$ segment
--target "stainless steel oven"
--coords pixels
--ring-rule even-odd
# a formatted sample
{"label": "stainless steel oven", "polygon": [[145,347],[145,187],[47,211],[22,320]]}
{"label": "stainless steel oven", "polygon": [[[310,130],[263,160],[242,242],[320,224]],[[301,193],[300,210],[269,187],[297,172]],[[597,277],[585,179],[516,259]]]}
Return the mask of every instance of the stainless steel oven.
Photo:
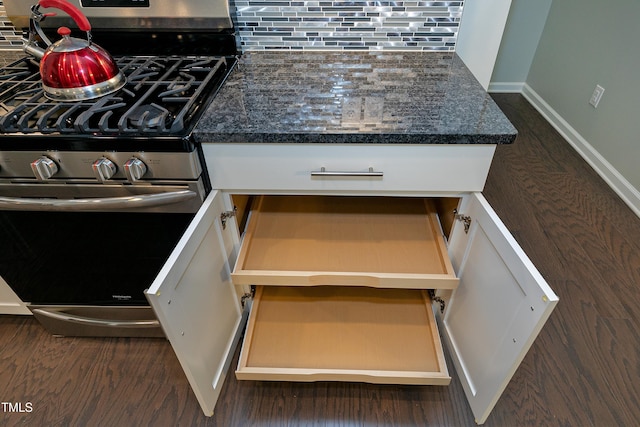
{"label": "stainless steel oven", "polygon": [[[152,281],[211,189],[201,148],[191,137],[192,129],[236,64],[236,43],[227,1],[177,0],[181,7],[167,7],[168,2],[129,0],[71,0],[90,20],[94,40],[111,53],[127,81],[119,91],[89,100],[51,100],[43,91],[38,59],[28,55],[0,70],[0,271],[0,275],[47,329],[54,334],[80,336],[164,336],[143,294]],[[30,1],[4,0],[8,16],[18,28],[23,28],[27,40],[32,13]],[[63,15],[48,16],[39,23],[46,36],[54,39],[57,26],[74,24],[69,18]],[[31,43],[43,43],[31,30]]]}

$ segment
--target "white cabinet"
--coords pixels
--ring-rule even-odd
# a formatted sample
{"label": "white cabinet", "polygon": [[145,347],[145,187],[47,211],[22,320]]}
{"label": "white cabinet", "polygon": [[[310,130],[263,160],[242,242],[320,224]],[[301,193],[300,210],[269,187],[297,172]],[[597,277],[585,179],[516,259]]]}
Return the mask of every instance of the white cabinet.
{"label": "white cabinet", "polygon": [[485,89],[488,89],[509,13],[512,0],[465,0],[456,45],[456,52]]}
{"label": "white cabinet", "polygon": [[[250,315],[236,376],[240,379],[303,381],[326,380],[445,385],[450,381],[442,344],[451,355],[478,423],[483,423],[558,300],[477,189],[483,187],[490,162],[479,159],[467,167],[480,172],[464,188],[437,192],[437,176],[425,182],[423,174],[415,182],[407,169],[391,167],[393,155],[367,159],[365,167],[383,172],[383,176],[351,175],[316,176],[311,173],[321,167],[334,169],[331,159],[342,159],[343,146],[298,145],[296,156],[305,160],[296,168],[278,144],[256,147],[231,144],[206,144],[205,155],[214,188],[147,294],[206,415],[212,415],[238,336],[245,327],[244,314]],[[232,208],[231,195],[240,193],[284,198],[295,206],[300,199],[303,213],[280,221],[276,215],[255,226],[261,212],[250,214],[247,234],[274,235],[272,246],[245,236],[241,249],[236,219],[227,217]],[[426,257],[446,257],[444,270],[453,270],[444,283],[440,273],[411,271],[417,262],[396,261],[408,267],[397,270],[385,261],[376,264],[376,250],[356,269],[350,259],[368,247],[377,245],[376,240],[407,240],[407,247],[441,249],[415,249]],[[311,251],[314,262],[302,268],[290,262],[296,252],[308,252],[291,239],[338,241],[351,229],[354,256],[339,255],[345,262],[336,263],[335,271],[314,259],[330,256],[330,250]],[[416,206],[433,206],[440,220],[436,237],[424,232],[413,233],[417,218],[405,216],[409,196]],[[365,233],[393,220],[372,218],[397,202],[403,209],[389,211],[398,225],[372,237]],[[359,217],[347,221],[325,206],[343,206],[355,201],[366,204],[356,209]],[[286,263],[276,268],[262,259],[244,268],[252,246],[259,258],[283,258]],[[249,283],[258,285],[253,301],[242,310],[240,300]],[[432,146],[415,146],[410,150],[424,150],[412,160],[428,164]],[[360,168],[357,156],[337,166],[345,172]],[[390,192],[387,181],[408,183],[412,189],[395,188]],[[295,188],[285,188],[285,177],[295,171]],[[330,220],[315,224],[317,212],[330,214]],[[408,239],[429,240],[434,238],[437,243],[425,247]],[[439,301],[432,305],[432,288],[446,306],[441,313]],[[241,165],[240,159],[251,162],[251,168],[229,168],[230,163]],[[287,215],[292,205],[270,211]],[[460,213],[442,211],[453,203]],[[434,312],[445,340],[441,344]],[[427,208],[424,220],[427,225],[433,212]],[[395,146],[401,158],[405,146]],[[392,349],[403,348],[403,354],[393,354]],[[322,190],[313,182],[322,179]],[[361,146],[364,158],[369,147]],[[311,211],[311,226],[305,216]],[[291,232],[281,225],[291,224]],[[306,235],[311,227],[316,235]]]}
{"label": "white cabinet", "polygon": [[0,314],[21,314],[30,315],[31,313],[24,302],[23,303],[2,277],[0,277]]}

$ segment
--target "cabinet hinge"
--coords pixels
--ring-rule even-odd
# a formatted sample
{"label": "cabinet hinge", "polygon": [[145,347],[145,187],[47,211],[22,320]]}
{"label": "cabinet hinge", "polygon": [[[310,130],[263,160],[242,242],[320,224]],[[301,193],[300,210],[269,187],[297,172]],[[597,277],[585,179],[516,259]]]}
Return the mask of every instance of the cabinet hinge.
{"label": "cabinet hinge", "polygon": [[222,228],[223,230],[226,229],[226,225],[227,219],[232,218],[230,217],[235,217],[237,212],[237,208],[235,205],[232,211],[228,211],[222,212],[220,216]]}
{"label": "cabinet hinge", "polygon": [[247,298],[248,299],[251,299],[252,297],[251,293],[246,293],[242,295],[241,300],[241,305],[244,309]]}
{"label": "cabinet hinge", "polygon": [[241,304],[242,308],[244,308],[247,300],[250,299],[254,298],[255,294],[255,287],[253,286],[251,286],[251,291],[249,292],[244,293],[241,298]]}
{"label": "cabinet hinge", "polygon": [[441,313],[444,313],[445,307],[445,301],[440,297],[435,295],[435,290],[431,289],[428,290],[428,291],[432,301],[438,302],[440,305],[440,309]]}
{"label": "cabinet hinge", "polygon": [[471,217],[466,215],[461,214],[456,210],[458,209],[454,209],[453,214],[454,212],[454,218],[459,221],[462,221],[464,224],[464,230],[466,234],[468,234],[472,219]]}

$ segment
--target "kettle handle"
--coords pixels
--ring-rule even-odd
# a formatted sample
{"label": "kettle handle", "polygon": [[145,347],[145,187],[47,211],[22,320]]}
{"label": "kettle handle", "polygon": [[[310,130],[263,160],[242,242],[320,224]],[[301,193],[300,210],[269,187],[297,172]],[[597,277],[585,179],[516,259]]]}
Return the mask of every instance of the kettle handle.
{"label": "kettle handle", "polygon": [[67,13],[75,22],[80,30],[88,32],[92,29],[89,21],[85,15],[77,8],[73,5],[65,0],[39,0],[38,5],[43,8],[56,8],[61,10]]}

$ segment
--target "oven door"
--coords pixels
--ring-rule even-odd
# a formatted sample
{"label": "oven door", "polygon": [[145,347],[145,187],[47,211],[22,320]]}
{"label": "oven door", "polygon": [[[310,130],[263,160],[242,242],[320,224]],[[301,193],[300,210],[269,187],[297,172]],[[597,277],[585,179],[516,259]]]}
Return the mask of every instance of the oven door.
{"label": "oven door", "polygon": [[199,208],[205,195],[199,182],[180,185],[60,185],[48,184],[0,185],[0,267],[0,275],[47,329],[56,335],[91,336],[163,336],[143,293],[150,285]]}

